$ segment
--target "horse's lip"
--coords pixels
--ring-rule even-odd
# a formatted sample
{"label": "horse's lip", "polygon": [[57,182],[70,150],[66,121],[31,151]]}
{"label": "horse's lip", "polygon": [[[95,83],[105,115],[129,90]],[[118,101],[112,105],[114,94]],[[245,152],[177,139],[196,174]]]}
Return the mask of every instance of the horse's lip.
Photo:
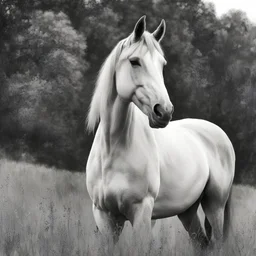
{"label": "horse's lip", "polygon": [[149,124],[151,128],[164,128],[168,125],[169,121],[168,122],[166,121],[155,120],[154,118],[149,118]]}
{"label": "horse's lip", "polygon": [[172,115],[171,113],[167,114],[165,114],[161,117],[158,116],[154,113],[150,113],[152,114],[148,117],[151,119],[155,122],[160,123],[166,124],[167,123],[171,121],[172,119]]}

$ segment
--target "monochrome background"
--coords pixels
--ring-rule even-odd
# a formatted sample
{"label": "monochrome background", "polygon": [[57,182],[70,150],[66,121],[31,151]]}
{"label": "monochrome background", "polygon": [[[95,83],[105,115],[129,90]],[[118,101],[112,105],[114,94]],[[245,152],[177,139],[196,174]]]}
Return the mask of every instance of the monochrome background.
{"label": "monochrome background", "polygon": [[[0,222],[0,255],[104,255],[91,213],[91,204],[85,188],[85,167],[94,134],[87,134],[85,127],[86,115],[100,66],[117,43],[131,33],[136,22],[142,15],[147,15],[147,29],[153,32],[161,20],[165,19],[167,26],[166,35],[161,43],[168,63],[164,71],[165,83],[175,108],[174,120],[190,117],[206,119],[218,125],[227,133],[233,144],[236,152],[236,170],[234,195],[235,219],[233,242],[228,244],[224,255],[256,255],[256,222],[253,217],[256,211],[256,192],[253,187],[256,183],[256,29],[255,18],[249,19],[245,11],[234,9],[224,13],[219,11],[220,2],[216,0],[218,13],[213,3],[199,0],[100,0],[0,0],[0,180],[0,205],[1,209]],[[172,252],[178,255],[192,255],[190,242],[187,235],[177,220],[173,218],[158,222],[155,231],[155,245],[152,250],[151,255],[167,255]],[[129,223],[116,250],[116,255],[129,249]],[[225,11],[236,6],[226,4]]]}

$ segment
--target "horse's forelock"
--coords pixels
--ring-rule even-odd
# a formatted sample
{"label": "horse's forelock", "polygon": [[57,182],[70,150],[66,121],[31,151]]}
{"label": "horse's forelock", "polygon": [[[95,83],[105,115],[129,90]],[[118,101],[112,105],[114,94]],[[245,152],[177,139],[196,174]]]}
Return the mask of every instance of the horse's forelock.
{"label": "horse's forelock", "polygon": [[148,48],[151,53],[151,54],[156,50],[162,55],[164,56],[164,54],[162,49],[159,43],[157,42],[152,34],[148,32],[145,32],[143,36],[145,41],[145,45],[146,44]]}

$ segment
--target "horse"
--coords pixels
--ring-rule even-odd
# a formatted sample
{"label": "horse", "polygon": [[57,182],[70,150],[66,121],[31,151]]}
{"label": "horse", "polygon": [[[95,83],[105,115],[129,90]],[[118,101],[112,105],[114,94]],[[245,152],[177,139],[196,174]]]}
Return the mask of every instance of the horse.
{"label": "horse", "polygon": [[[122,231],[125,221],[130,221],[135,233],[144,230],[145,237],[151,230],[151,221],[168,217],[177,216],[192,239],[201,245],[207,246],[218,241],[223,241],[230,231],[231,219],[231,192],[235,169],[235,154],[232,144],[224,131],[216,125],[206,120],[188,118],[171,122],[174,109],[164,83],[163,69],[167,62],[160,44],[166,30],[166,24],[164,19],[152,34],[146,30],[146,17],[142,16],[137,22],[131,34],[117,44],[105,61],[101,68],[91,102],[87,118],[87,129],[96,132],[86,166],[86,183],[88,192],[92,202],[93,215],[97,226],[101,234],[113,237],[113,241],[117,241]],[[205,214],[204,229],[199,219],[198,208],[200,203]]]}

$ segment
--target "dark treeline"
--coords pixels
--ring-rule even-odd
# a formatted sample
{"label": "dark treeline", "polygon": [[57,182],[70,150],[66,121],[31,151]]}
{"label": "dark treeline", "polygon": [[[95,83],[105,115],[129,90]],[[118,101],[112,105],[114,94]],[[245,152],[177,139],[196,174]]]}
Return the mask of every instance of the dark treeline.
{"label": "dark treeline", "polygon": [[255,128],[256,116],[256,28],[247,18],[243,12],[233,11],[228,13],[220,19],[216,17],[214,6],[198,0],[151,0],[145,1],[129,0],[104,0],[100,1],[68,0],[0,0],[0,144],[2,156],[45,164],[76,171],[84,171],[93,136],[85,133],[85,119],[97,74],[101,64],[117,42],[130,34],[137,19],[146,13],[148,30],[153,31],[163,17],[167,24],[166,35],[162,43],[168,64],[165,71],[165,82],[175,109],[174,119],[189,117],[201,118],[214,122],[226,131],[234,145],[237,157],[237,171],[236,182],[256,184],[256,132]]}

